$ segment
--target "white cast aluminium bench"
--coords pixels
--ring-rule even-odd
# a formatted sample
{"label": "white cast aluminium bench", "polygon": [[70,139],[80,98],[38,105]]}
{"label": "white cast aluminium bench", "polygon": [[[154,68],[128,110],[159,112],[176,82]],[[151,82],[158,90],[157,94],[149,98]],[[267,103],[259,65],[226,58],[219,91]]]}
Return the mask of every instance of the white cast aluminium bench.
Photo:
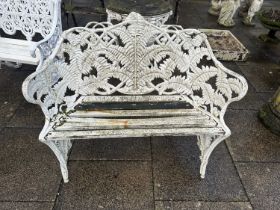
{"label": "white cast aluminium bench", "polygon": [[114,138],[156,136],[185,136],[196,135],[201,153],[201,161],[200,174],[203,179],[210,154],[219,143],[230,135],[230,130],[224,122],[224,114],[229,103],[239,100],[246,94],[247,84],[244,78],[226,68],[215,58],[205,35],[198,30],[190,29],[183,30],[180,26],[163,25],[158,27],[146,21],[138,13],[131,13],[124,22],[116,25],[109,23],[90,23],[85,27],[72,28],[64,32],[57,46],[52,53],[35,72],[26,79],[23,85],[23,92],[25,97],[29,102],[40,105],[45,115],[45,125],[39,136],[39,140],[46,144],[53,150],[59,161],[64,181],[68,183],[68,174],[67,165],[68,153],[72,145],[72,140],[103,138]]}
{"label": "white cast aluminium bench", "polygon": [[[37,65],[44,59],[51,54],[53,48],[55,47],[59,37],[62,33],[61,16],[60,0],[0,0],[0,29],[7,35],[15,35],[17,31],[23,33],[17,36],[22,39],[17,39],[13,36],[0,37],[0,68],[2,61],[9,62],[23,63],[26,64]],[[41,35],[40,40],[36,42],[32,40],[36,34]]]}

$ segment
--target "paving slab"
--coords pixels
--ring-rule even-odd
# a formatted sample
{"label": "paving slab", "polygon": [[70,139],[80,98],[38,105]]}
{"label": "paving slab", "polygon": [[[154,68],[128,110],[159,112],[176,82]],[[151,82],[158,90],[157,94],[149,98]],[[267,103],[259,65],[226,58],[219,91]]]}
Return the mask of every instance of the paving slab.
{"label": "paving slab", "polygon": [[235,72],[241,75],[243,75],[242,71],[241,71],[239,66],[234,62],[230,61],[221,61],[221,62],[224,66],[230,70]]}
{"label": "paving slab", "polygon": [[[248,86],[248,91],[244,98],[242,100],[235,102],[231,103],[228,108],[230,109],[245,110],[243,109],[250,110],[258,110],[263,106],[265,102],[268,102],[264,99],[268,99],[263,95],[267,93],[257,93],[255,89],[250,83],[251,82],[247,80]],[[222,62],[223,65],[229,69],[237,73],[246,77],[243,73],[240,68],[237,64],[239,62],[233,63],[235,62]],[[271,94],[269,91],[267,95],[271,96]]]}
{"label": "paving slab", "polygon": [[33,72],[34,71],[25,71],[24,68],[28,68],[30,66],[26,66],[24,65],[23,67],[19,69],[15,69],[4,66],[3,65],[1,70],[0,68],[1,79],[0,80],[0,93],[4,93],[8,91],[11,94],[16,93],[20,93],[21,95],[21,87],[23,82],[27,76]]}
{"label": "paving slab", "polygon": [[195,3],[191,2],[181,1],[178,14],[178,22],[177,24],[182,26],[184,28],[199,28],[200,26],[201,20],[200,16],[195,13],[197,5]]}
{"label": "paving slab", "polygon": [[184,12],[183,14],[179,14],[179,19],[177,24],[180,25],[184,28],[191,28],[198,29],[200,28],[200,24],[199,24],[198,20],[201,21],[199,17],[191,15],[188,15],[190,14]]}
{"label": "paving slab", "polygon": [[56,196],[61,178],[59,166],[54,155],[48,147],[38,141],[39,130],[33,129],[16,129],[6,128],[1,132],[0,137],[1,146],[0,151],[0,201],[54,201]]}
{"label": "paving slab", "polygon": [[[248,47],[251,47],[251,55],[254,55],[255,57],[259,57],[259,60],[255,59],[256,62],[260,61],[260,60],[264,62],[269,62],[276,63],[280,64],[280,58],[279,60],[280,52],[280,46],[277,44],[272,43],[268,42],[264,42],[261,40],[260,40],[259,36],[263,34],[268,34],[268,29],[265,29],[261,24],[257,24],[257,27],[254,27],[248,30],[246,30],[247,36],[247,37],[251,39],[251,43],[253,43],[254,44]],[[264,57],[257,56],[258,53]],[[278,37],[280,38],[280,34]]]}
{"label": "paving slab", "polygon": [[279,175],[280,167],[280,163],[236,163],[236,165],[245,188],[252,205],[255,210],[262,210],[266,209],[272,210],[276,210],[280,209],[280,173]]}
{"label": "paving slab", "polygon": [[261,61],[272,62],[273,60],[266,52],[263,47],[259,44],[260,40],[256,37],[249,36],[247,32],[246,34],[247,29],[246,28],[242,28],[243,32],[242,32],[239,30],[235,31],[231,31],[242,44],[249,50],[249,54],[247,60],[242,62],[235,62],[239,65],[250,65],[251,62],[259,62]]}
{"label": "paving slab", "polygon": [[155,200],[188,200],[197,201],[201,200],[206,201],[248,201],[230,156],[224,144],[225,143],[220,144],[211,155],[207,170],[205,179],[200,178],[199,170],[200,164],[198,147],[197,147],[195,138],[189,137],[154,137],[152,146],[153,154],[153,166],[154,184]]}
{"label": "paving slab", "polygon": [[257,93],[254,88],[250,83],[248,80],[248,91],[244,98],[239,101],[231,103],[228,108],[230,109],[239,110],[254,110],[258,111],[268,100],[271,95],[272,92],[262,93]]}
{"label": "paving slab", "polygon": [[228,107],[229,109],[240,110],[260,110],[260,108],[268,101],[265,101],[263,95],[259,93],[250,93],[248,92],[244,98],[240,101],[234,102]]}
{"label": "paving slab", "polygon": [[208,10],[210,6],[210,2],[208,1],[201,1],[193,0],[191,1],[181,1],[179,11],[179,19],[178,24],[183,26],[185,28],[208,28],[223,29],[223,27],[217,24],[217,17],[208,14]]}
{"label": "paving slab", "polygon": [[23,99],[24,101],[18,108],[15,113],[13,117],[11,118],[7,124],[8,127],[14,127],[33,128],[43,128],[44,124],[45,117],[40,107],[40,106],[33,104],[29,103]]}
{"label": "paving slab", "polygon": [[0,210],[52,210],[54,203],[50,202],[0,202]]}
{"label": "paving slab", "polygon": [[60,193],[57,204],[55,208],[68,210],[71,209],[120,209],[143,209],[148,210],[153,209],[153,194],[151,164],[150,162],[136,161],[70,161],[69,167],[70,179],[70,183],[64,184]]}
{"label": "paving slab", "polygon": [[23,98],[20,96],[15,96],[11,95],[7,92],[5,93],[0,93],[0,127],[6,126],[6,125],[13,116],[15,114],[16,110],[23,101]]}
{"label": "paving slab", "polygon": [[265,128],[259,120],[258,117],[258,112],[254,111],[238,110],[228,110],[225,117],[225,121],[232,132],[232,134],[226,141],[230,152],[235,162],[236,161],[251,161],[270,162],[268,161],[276,162],[280,162],[280,143],[279,136],[275,135]]}
{"label": "paving slab", "polygon": [[270,92],[268,91],[274,92],[277,90],[280,85],[280,65],[278,64],[259,61],[258,63],[254,62],[247,62],[248,65],[242,65],[238,63],[238,66],[239,64],[241,70],[256,90],[258,92]]}
{"label": "paving slab", "polygon": [[72,160],[151,160],[150,139],[148,138],[117,138],[115,139],[92,139],[76,142],[74,143],[70,158]]}
{"label": "paving slab", "polygon": [[252,210],[252,207],[249,202],[205,202],[199,201],[195,202],[191,201],[156,201],[155,204],[155,210]]}
{"label": "paving slab", "polygon": [[276,92],[275,93],[273,92],[266,92],[264,93],[259,93],[259,94],[265,102],[266,103],[272,99]]}
{"label": "paving slab", "polygon": [[9,68],[3,65],[1,70],[0,68],[0,126],[5,126],[14,114],[19,105],[24,101],[24,96],[23,98],[21,87],[24,80],[30,72],[31,71],[22,71]]}

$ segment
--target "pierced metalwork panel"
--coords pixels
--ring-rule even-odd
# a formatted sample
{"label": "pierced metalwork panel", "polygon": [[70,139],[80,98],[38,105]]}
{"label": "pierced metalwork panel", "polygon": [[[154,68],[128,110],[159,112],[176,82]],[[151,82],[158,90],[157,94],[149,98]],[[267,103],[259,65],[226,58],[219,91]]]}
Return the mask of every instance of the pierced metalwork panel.
{"label": "pierced metalwork panel", "polygon": [[[57,108],[61,106],[72,107],[81,96],[92,95],[99,95],[104,96],[120,94],[133,95],[179,95],[196,107],[201,107],[217,117],[227,104],[244,96],[247,89],[247,84],[244,78],[225,68],[214,56],[205,35],[197,30],[191,29],[182,30],[180,26],[169,26],[157,27],[147,22],[139,14],[132,13],[123,23],[113,26],[109,23],[95,25],[90,28],[73,28],[63,33],[61,41],[52,56],[44,62],[42,66],[32,77],[27,90],[29,100],[42,105],[51,116],[58,112]],[[52,115],[48,112],[54,109]]]}
{"label": "pierced metalwork panel", "polygon": [[18,30],[23,32],[22,33],[28,38],[26,39],[31,40],[35,33],[40,33],[44,37],[50,34],[51,32],[54,13],[54,3],[61,0],[0,0],[0,26],[4,31],[6,33],[12,35]]}

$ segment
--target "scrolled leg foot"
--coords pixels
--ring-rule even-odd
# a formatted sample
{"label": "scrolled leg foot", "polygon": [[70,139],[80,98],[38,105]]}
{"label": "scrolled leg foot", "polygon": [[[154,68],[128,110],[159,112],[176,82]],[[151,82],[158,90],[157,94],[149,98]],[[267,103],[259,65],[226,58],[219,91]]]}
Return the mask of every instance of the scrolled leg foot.
{"label": "scrolled leg foot", "polygon": [[49,141],[43,142],[50,147],[56,156],[60,164],[60,167],[63,179],[65,183],[69,182],[68,173],[67,163],[68,157],[69,152],[72,146],[72,144],[71,140],[61,140],[57,141]]}
{"label": "scrolled leg foot", "polygon": [[208,159],[205,158],[206,153],[210,146],[212,142],[212,136],[208,135],[200,135],[196,137],[198,141],[197,143],[201,153],[200,158],[201,162],[200,171],[201,178],[204,179],[205,177],[206,167],[208,163]]}
{"label": "scrolled leg foot", "polygon": [[213,151],[219,143],[228,137],[230,135],[223,135],[219,136],[211,135],[199,135],[198,137],[197,135],[198,145],[199,148],[201,152],[200,160],[201,158],[200,174],[202,179],[204,179],[205,178],[206,170],[210,156]]}

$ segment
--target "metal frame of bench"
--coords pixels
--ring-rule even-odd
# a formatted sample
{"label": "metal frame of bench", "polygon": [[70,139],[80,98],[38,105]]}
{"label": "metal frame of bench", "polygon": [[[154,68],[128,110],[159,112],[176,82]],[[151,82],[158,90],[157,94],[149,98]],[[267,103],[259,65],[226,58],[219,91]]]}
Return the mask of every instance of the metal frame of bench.
{"label": "metal frame of bench", "polygon": [[90,23],[85,27],[72,28],[64,32],[54,51],[33,74],[28,77],[23,84],[23,94],[29,102],[40,105],[45,115],[45,125],[38,139],[52,149],[59,161],[64,182],[68,182],[68,172],[67,167],[68,153],[74,139],[158,136],[181,136],[196,135],[201,153],[200,175],[204,179],[207,164],[210,156],[215,147],[230,135],[230,130],[224,122],[224,115],[227,107],[231,102],[239,100],[246,94],[248,88],[246,80],[241,76],[225,68],[214,56],[205,34],[197,30],[191,29],[184,29],[180,26],[174,25],[164,25],[158,27],[144,20],[142,16],[136,13],[131,13],[124,22],[113,26],[110,22],[100,23]]}
{"label": "metal frame of bench", "polygon": [[[47,57],[50,55],[56,44],[62,32],[60,0],[28,0],[24,1],[18,0],[8,0],[4,1],[0,1],[0,27],[6,35],[15,35],[18,30],[25,36],[26,40],[0,37],[0,68],[1,66],[1,61],[31,64],[33,65],[37,65]],[[39,34],[44,38],[37,42],[31,40],[36,34]]]}

